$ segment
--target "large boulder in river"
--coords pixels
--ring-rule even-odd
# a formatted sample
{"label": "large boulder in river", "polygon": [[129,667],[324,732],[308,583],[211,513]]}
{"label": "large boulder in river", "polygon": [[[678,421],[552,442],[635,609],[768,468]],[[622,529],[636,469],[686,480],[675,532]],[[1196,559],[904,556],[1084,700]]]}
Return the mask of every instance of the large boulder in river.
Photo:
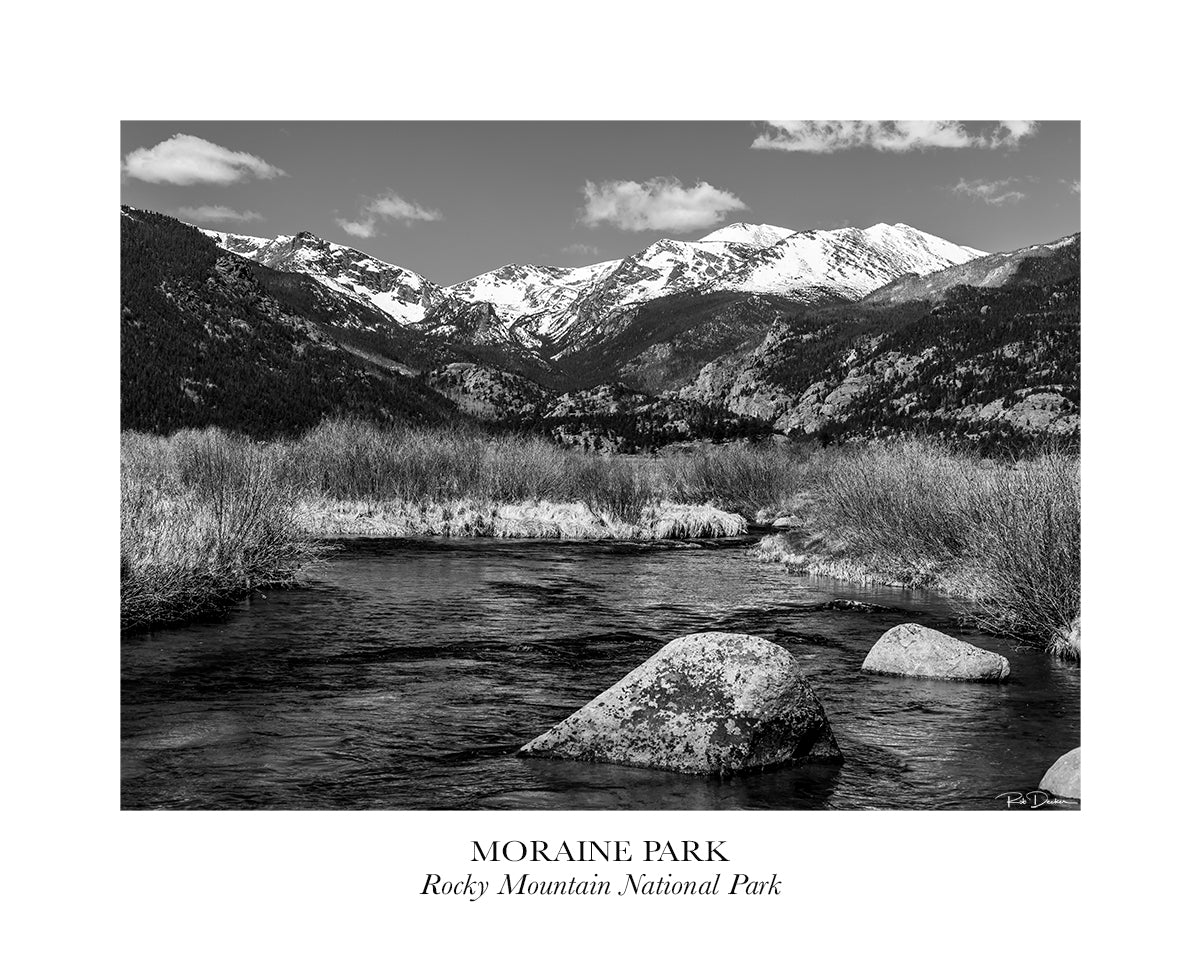
{"label": "large boulder in river", "polygon": [[905,623],[889,629],[873,646],[862,665],[862,670],[869,673],[966,681],[1002,682],[1009,676],[1010,666],[1006,658],[927,627],[912,623]]}
{"label": "large boulder in river", "polygon": [[1080,800],[1081,796],[1081,747],[1077,747],[1060,757],[1049,769],[1043,777],[1039,785],[1040,789],[1060,798]]}
{"label": "large boulder in river", "polygon": [[783,647],[752,635],[712,632],[677,637],[640,666],[550,730],[524,745],[519,753],[703,774],[726,774],[782,764],[794,760],[841,762],[842,756],[820,702],[801,671],[799,662]]}

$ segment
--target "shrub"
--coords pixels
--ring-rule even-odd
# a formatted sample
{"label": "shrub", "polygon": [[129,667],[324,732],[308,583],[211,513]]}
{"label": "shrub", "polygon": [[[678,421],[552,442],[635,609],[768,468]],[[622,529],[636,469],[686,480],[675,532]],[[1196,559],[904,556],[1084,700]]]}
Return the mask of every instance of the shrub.
{"label": "shrub", "polygon": [[[1057,637],[1070,634],[1070,627],[1079,614],[1081,586],[1081,509],[1078,459],[1054,451],[999,471],[988,488],[975,490],[967,533],[966,558],[977,580],[971,591],[976,603],[969,612],[980,625],[992,631],[1053,643]],[[1063,645],[1063,654],[1078,656],[1078,649]]]}
{"label": "shrub", "polygon": [[961,556],[964,552],[969,498],[973,486],[983,481],[989,469],[979,461],[952,455],[928,442],[908,441],[826,451],[812,479],[827,511],[828,521],[852,550],[861,554],[886,556],[913,568],[943,563]]}
{"label": "shrub", "polygon": [[276,483],[269,458],[246,442],[215,431],[188,431],[169,440],[131,436],[122,441],[121,556],[121,624],[123,629],[179,621],[216,611],[253,589],[293,583],[299,569],[317,557],[319,550],[296,531],[291,515],[291,495]]}
{"label": "shrub", "polygon": [[709,503],[753,518],[759,509],[779,505],[802,486],[806,456],[791,448],[778,446],[773,443],[731,444],[702,448],[694,452],[670,454],[661,463],[664,489],[668,497],[679,502]]}
{"label": "shrub", "polygon": [[933,442],[909,440],[826,452],[809,476],[821,504],[823,525],[851,554],[872,559],[877,566],[894,565],[905,569],[914,584],[935,578],[969,599],[962,613],[984,629],[1069,650],[1069,645],[1055,643],[1080,612],[1080,498],[1078,458],[1065,450],[1045,449],[1028,459],[998,462],[951,452]]}
{"label": "shrub", "polygon": [[630,524],[638,524],[645,509],[654,500],[654,489],[645,471],[635,462],[625,458],[600,459],[596,457],[580,466],[574,478],[584,502],[598,517],[606,516],[613,521]]}

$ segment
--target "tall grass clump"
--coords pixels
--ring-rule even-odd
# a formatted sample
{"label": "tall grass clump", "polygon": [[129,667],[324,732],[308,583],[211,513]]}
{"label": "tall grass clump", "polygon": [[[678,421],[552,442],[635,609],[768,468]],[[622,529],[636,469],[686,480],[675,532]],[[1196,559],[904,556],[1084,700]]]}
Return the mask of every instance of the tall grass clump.
{"label": "tall grass clump", "polygon": [[769,443],[751,444],[732,444],[702,448],[693,452],[671,454],[661,461],[662,483],[667,496],[678,502],[711,504],[753,518],[759,510],[780,505],[803,485],[807,457],[792,449]]}
{"label": "tall grass clump", "polygon": [[986,630],[1065,649],[1055,638],[1069,633],[1080,605],[1080,497],[1078,457],[1050,448],[1024,460],[994,461],[951,451],[933,442],[908,440],[839,450],[817,459],[810,475],[820,506],[822,526],[846,553],[912,585],[936,585],[969,599],[962,613]]}
{"label": "tall grass clump", "polygon": [[860,555],[890,558],[890,562],[914,571],[931,570],[964,555],[972,490],[989,472],[985,462],[948,452],[935,444],[917,440],[840,449],[819,458],[810,477],[826,509],[827,521],[846,545]]}
{"label": "tall grass clump", "polygon": [[973,564],[968,568],[977,579],[971,592],[976,599],[974,617],[986,630],[1044,640],[1067,655],[1079,657],[1078,640],[1064,647],[1062,638],[1069,636],[1080,611],[1081,517],[1079,463],[1075,457],[1059,452],[1050,452],[996,473],[989,488],[974,491],[966,552]]}
{"label": "tall grass clump", "polygon": [[123,629],[181,621],[218,611],[255,588],[292,584],[300,568],[317,557],[317,548],[297,531],[291,515],[291,492],[278,483],[270,452],[246,440],[212,430],[182,432],[169,439],[130,434],[121,437],[121,624]]}
{"label": "tall grass clump", "polygon": [[582,463],[572,479],[582,500],[595,515],[617,522],[635,525],[639,523],[645,510],[656,499],[654,486],[646,470],[635,461],[624,458],[603,459],[593,458]]}
{"label": "tall grass clump", "polygon": [[465,428],[384,427],[356,421],[327,421],[295,441],[280,444],[279,467],[283,480],[308,493],[340,500],[389,499],[418,503],[471,498],[504,502],[561,498],[568,490],[579,456],[542,439],[517,436],[496,437]]}

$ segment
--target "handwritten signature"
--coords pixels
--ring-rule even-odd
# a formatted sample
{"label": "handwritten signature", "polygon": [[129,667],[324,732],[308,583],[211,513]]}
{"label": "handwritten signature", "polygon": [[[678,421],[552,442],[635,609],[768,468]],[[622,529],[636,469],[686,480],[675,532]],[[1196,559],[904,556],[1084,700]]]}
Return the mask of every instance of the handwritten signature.
{"label": "handwritten signature", "polygon": [[1078,804],[1077,800],[1055,797],[1045,791],[1039,790],[1025,792],[1017,791],[1011,791],[1000,794],[995,799],[999,800],[1004,799],[1008,808],[1016,806],[1025,806],[1031,809],[1036,809],[1046,806],[1073,806]]}

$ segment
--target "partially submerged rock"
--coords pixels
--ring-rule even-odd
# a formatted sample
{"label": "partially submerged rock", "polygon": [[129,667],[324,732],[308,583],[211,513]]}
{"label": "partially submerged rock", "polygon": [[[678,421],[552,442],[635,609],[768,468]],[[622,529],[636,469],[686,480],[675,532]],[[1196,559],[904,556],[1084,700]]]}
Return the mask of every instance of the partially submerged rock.
{"label": "partially submerged rock", "polygon": [[839,762],[843,759],[822,707],[800,669],[800,663],[783,647],[753,635],[712,632],[681,636],[559,724],[523,746],[519,753],[701,774],[727,774],[800,760]]}
{"label": "partially submerged rock", "polygon": [[891,628],[873,646],[862,665],[862,671],[881,674],[967,681],[1002,682],[1009,676],[1010,666],[1006,658],[927,627],[911,622]]}
{"label": "partially submerged rock", "polygon": [[1077,747],[1060,757],[1049,769],[1043,777],[1039,785],[1040,789],[1060,798],[1081,800],[1081,747]]}

